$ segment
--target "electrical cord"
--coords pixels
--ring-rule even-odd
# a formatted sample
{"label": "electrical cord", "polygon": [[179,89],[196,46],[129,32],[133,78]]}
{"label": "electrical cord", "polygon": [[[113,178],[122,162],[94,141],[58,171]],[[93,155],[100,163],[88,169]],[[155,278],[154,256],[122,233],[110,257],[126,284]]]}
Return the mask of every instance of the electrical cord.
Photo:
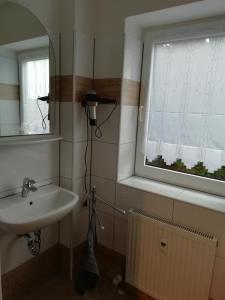
{"label": "electrical cord", "polygon": [[45,121],[48,116],[49,115],[44,116],[42,112],[41,108],[39,104],[39,100],[37,97],[37,104],[42,120],[42,127],[45,131],[47,127],[46,121]]}
{"label": "electrical cord", "polygon": [[[90,175],[89,180],[89,189],[91,192],[92,184],[92,166],[93,150],[93,128],[91,125],[91,131],[90,146],[91,144],[90,149],[90,173],[89,177]],[[92,201],[89,200],[89,219],[91,219],[92,207]]]}
{"label": "electrical cord", "polygon": [[[87,106],[85,107],[86,121],[86,134],[87,140],[85,150],[84,160],[85,166],[84,182],[84,186],[86,198],[84,203],[83,204],[84,208],[88,206],[89,212],[89,218],[91,214],[91,209],[90,200],[89,202],[87,198],[88,192],[87,179],[88,167],[88,163],[87,159],[88,155],[89,139],[89,118],[90,114],[89,107]],[[95,132],[95,137],[99,139],[101,138],[103,134],[102,133],[101,128],[110,118],[117,107],[117,102],[116,102],[113,108],[106,118],[98,125],[96,125]],[[92,184],[91,180],[92,168],[93,140],[93,128],[91,125],[91,134],[90,141],[91,145],[90,154],[90,180],[89,185],[90,183],[90,190],[91,188],[91,184]]]}
{"label": "electrical cord", "polygon": [[[88,192],[87,183],[87,174],[88,170],[87,161],[87,157],[89,142],[89,126],[88,122],[89,118],[89,110],[87,106],[85,107],[86,121],[86,129],[87,141],[85,149],[85,155],[84,157],[85,167],[84,184],[85,192],[86,196]],[[84,204],[84,206],[87,206],[87,200]]]}
{"label": "electrical cord", "polygon": [[[89,213],[89,220],[91,216],[91,205],[90,201],[87,197],[88,193],[87,181],[88,165],[88,156],[89,138],[89,118],[90,114],[89,107],[87,106],[85,107],[86,121],[86,129],[87,141],[85,149],[85,154],[84,159],[85,165],[84,184],[85,193],[86,197],[85,201],[83,205],[84,207],[88,207]],[[91,134],[90,141],[91,145],[90,154],[90,178],[89,185],[91,189],[91,182],[92,166],[92,162],[93,140],[93,129],[91,126]]]}
{"label": "electrical cord", "polygon": [[104,118],[106,119],[99,124],[99,126],[97,123],[95,130],[95,137],[99,139],[102,138],[103,134],[102,133],[101,127],[110,119],[114,111],[116,110],[117,106],[117,102],[116,102],[113,108],[106,118]]}

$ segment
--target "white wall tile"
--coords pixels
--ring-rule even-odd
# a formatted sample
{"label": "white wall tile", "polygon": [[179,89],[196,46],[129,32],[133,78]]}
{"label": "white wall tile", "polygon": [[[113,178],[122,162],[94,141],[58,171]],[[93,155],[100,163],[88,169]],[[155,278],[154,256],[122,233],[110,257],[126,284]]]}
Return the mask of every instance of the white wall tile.
{"label": "white wall tile", "polygon": [[[118,143],[119,139],[119,127],[120,111],[119,106],[117,106],[110,118],[109,118],[105,124],[101,127],[102,137],[99,139],[94,136],[94,140],[98,140],[102,142],[114,143]],[[115,105],[99,105],[97,108],[97,120],[98,124],[101,124],[109,115],[115,107]]]}
{"label": "white wall tile", "polygon": [[82,208],[79,214],[78,213],[74,219],[74,244],[75,246],[80,244],[84,242],[86,240],[88,229],[88,209],[86,208]]}
{"label": "white wall tile", "polygon": [[72,150],[73,152],[72,146],[72,142],[67,142],[63,141],[61,142],[60,151],[60,175],[63,177],[68,178],[72,178]]}
{"label": "white wall tile", "polygon": [[184,203],[178,201],[174,201],[174,215],[173,213],[174,222],[186,225],[197,229],[207,233],[210,233],[218,237],[219,241],[217,251],[217,255],[225,259],[225,215],[222,213],[215,212],[207,209]]}
{"label": "white wall tile", "polygon": [[102,212],[98,212],[98,216],[100,221],[104,227],[104,230],[101,229],[99,224],[97,221],[97,230],[98,242],[102,245],[108,248],[113,248],[113,244],[114,228],[114,218],[112,215],[103,213]]}
{"label": "white wall tile", "polygon": [[[77,179],[85,176],[85,156],[86,142],[74,142],[73,145],[73,179]],[[87,174],[89,174],[90,153],[90,146],[88,147],[87,156],[87,162],[88,170]]]}
{"label": "white wall tile", "polygon": [[17,56],[12,53],[12,57],[6,57],[10,55],[9,52],[9,50],[5,50],[5,54],[3,51],[4,51],[4,48],[1,49],[0,58],[1,71],[0,74],[0,83],[9,84],[18,84],[18,67]]}
{"label": "white wall tile", "polygon": [[[0,236],[0,240],[1,260],[2,274],[6,273],[17,267],[28,260],[32,258],[32,256],[29,252],[26,241],[23,237],[19,238],[13,235],[7,234],[2,234]],[[58,225],[57,223],[53,225],[46,228],[42,230],[41,237],[42,241],[41,246],[41,252],[42,252],[56,244],[58,241]]]}
{"label": "white wall tile", "polygon": [[85,34],[80,32],[76,32],[76,38],[75,45],[76,49],[75,54],[75,69],[76,75],[91,78],[93,77],[93,56],[94,40],[93,36]]}
{"label": "white wall tile", "polygon": [[51,143],[35,145],[31,145],[11,147],[0,147],[0,191],[10,190],[21,186],[24,177],[29,177],[33,178],[37,181],[42,181],[51,178],[58,177],[59,173],[59,146],[58,142],[54,143]]}
{"label": "white wall tile", "polygon": [[110,35],[111,36],[100,36],[96,38],[95,57],[96,57],[95,64],[95,78],[121,78],[122,76],[123,51],[123,39],[124,39],[123,35],[119,36],[119,35],[114,36]]}
{"label": "white wall tile", "polygon": [[119,147],[118,169],[118,171],[117,179],[119,180],[122,180],[129,177],[134,175],[135,154],[136,147],[136,143],[127,143],[125,144],[120,144]]}
{"label": "white wall tile", "polygon": [[[84,203],[86,199],[86,194],[84,184],[84,177],[80,178],[73,180],[72,187],[73,192],[77,193],[79,196],[79,207],[82,208]],[[89,180],[90,176],[87,176],[86,180],[87,184],[87,193],[89,190]]]}
{"label": "white wall tile", "polygon": [[8,100],[0,99],[0,124],[3,125],[17,125],[19,128],[20,120],[20,116],[19,114],[20,110],[20,106],[19,108],[20,103],[18,100],[12,101],[14,100]]}
{"label": "white wall tile", "polygon": [[0,136],[11,136],[20,135],[20,124],[15,125],[11,125],[7,124],[8,125],[0,125]]}
{"label": "white wall tile", "polygon": [[114,238],[114,250],[119,253],[123,255],[126,255],[127,239],[128,234],[128,230],[127,226],[128,226],[127,222],[118,218],[116,218],[115,221]]}
{"label": "white wall tile", "polygon": [[[88,210],[87,208],[83,208],[78,212],[75,211],[74,215],[73,213],[73,241],[74,247],[75,247],[84,242],[86,238],[87,234],[88,226]],[[60,223],[60,243],[67,247],[71,246],[70,245],[71,235],[71,217],[67,215]]]}
{"label": "white wall tile", "polygon": [[61,135],[63,136],[64,140],[68,140],[71,141],[73,136],[73,113],[72,115],[73,109],[73,103],[71,102],[61,102],[60,106],[60,110],[61,118],[60,117],[61,125]]}
{"label": "white wall tile", "polygon": [[124,57],[124,61],[123,78],[124,78],[136,81],[140,81],[141,73],[142,53],[142,44],[140,40],[136,39],[132,36],[126,35],[125,38]]}
{"label": "white wall tile", "polygon": [[112,180],[116,179],[116,172],[117,166],[116,168],[117,160],[117,145],[113,144],[98,142],[94,142],[93,145],[93,175],[96,176],[101,177]]}
{"label": "white wall tile", "polygon": [[215,265],[213,274],[212,287],[211,285],[210,297],[215,300],[224,300],[225,298],[225,287],[224,283],[225,273],[225,260],[217,257],[215,261]]}
{"label": "white wall tile", "polygon": [[[152,215],[158,216],[164,218],[168,220],[172,220],[173,204],[173,200],[154,194],[142,191],[129,187],[124,186],[117,183],[116,192],[116,205],[121,208],[129,211],[129,209],[138,209],[142,211],[147,214]],[[116,214],[118,218],[122,218],[120,214]]]}
{"label": "white wall tile", "polygon": [[119,142],[120,144],[125,143],[134,142],[136,141],[137,127],[138,108],[137,106],[121,105],[120,127],[120,138]]}
{"label": "white wall tile", "polygon": [[76,103],[75,101],[73,109],[73,123],[74,139],[73,137],[74,142],[77,142],[86,141],[87,137],[87,123],[85,110],[81,103]]}
{"label": "white wall tile", "polygon": [[74,34],[72,30],[71,31],[67,31],[61,32],[61,75],[72,75],[73,73],[73,50],[74,38]]}
{"label": "white wall tile", "polygon": [[66,189],[71,190],[72,190],[72,179],[63,177],[60,177],[60,186]]}
{"label": "white wall tile", "polygon": [[60,119],[60,102],[56,100],[55,105],[54,103],[55,107],[54,105],[55,112],[54,119],[52,116],[53,126],[54,134],[59,135],[60,135],[60,126],[61,128]]}
{"label": "white wall tile", "polygon": [[[115,202],[115,195],[116,185],[115,181],[110,180],[99,177],[92,176],[92,184],[96,186],[97,196],[101,198],[102,200],[112,204],[116,203]],[[101,202],[102,201],[97,200],[97,209],[100,211],[113,214],[113,209],[106,205]]]}

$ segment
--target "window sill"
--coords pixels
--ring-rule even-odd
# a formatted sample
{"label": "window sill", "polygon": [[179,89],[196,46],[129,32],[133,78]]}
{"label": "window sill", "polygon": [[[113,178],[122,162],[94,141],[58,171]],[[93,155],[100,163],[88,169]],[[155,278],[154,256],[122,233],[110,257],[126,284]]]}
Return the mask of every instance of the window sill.
{"label": "window sill", "polygon": [[63,139],[61,136],[54,135],[50,135],[46,134],[47,135],[33,135],[21,136],[5,137],[1,137],[0,140],[0,147],[3,146],[18,146],[25,145],[40,144],[54,142],[59,141]]}
{"label": "window sill", "polygon": [[119,182],[120,184],[143,191],[152,193],[158,195],[173,199],[177,201],[180,201],[208,209],[222,213],[225,213],[225,198],[221,197],[211,194],[200,192],[171,185],[164,183],[151,180],[135,176],[133,176]]}

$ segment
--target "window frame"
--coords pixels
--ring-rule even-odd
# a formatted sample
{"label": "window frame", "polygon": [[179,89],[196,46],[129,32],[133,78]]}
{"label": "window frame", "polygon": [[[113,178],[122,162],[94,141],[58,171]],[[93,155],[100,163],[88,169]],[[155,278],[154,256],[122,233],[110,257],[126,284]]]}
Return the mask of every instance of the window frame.
{"label": "window frame", "polygon": [[139,112],[138,127],[136,152],[135,171],[135,176],[143,177],[173,185],[219,195],[221,196],[225,196],[225,182],[219,180],[207,178],[175,171],[173,171],[145,165],[145,154],[143,150],[143,145],[147,132],[146,130],[148,121],[148,114],[150,102],[151,81],[151,77],[154,61],[154,45],[160,43],[167,43],[196,38],[205,38],[215,36],[225,36],[225,18],[219,21],[208,21],[204,20],[198,23],[186,24],[181,23],[164,28],[148,31],[145,32],[144,37],[144,49],[142,74],[141,91]]}

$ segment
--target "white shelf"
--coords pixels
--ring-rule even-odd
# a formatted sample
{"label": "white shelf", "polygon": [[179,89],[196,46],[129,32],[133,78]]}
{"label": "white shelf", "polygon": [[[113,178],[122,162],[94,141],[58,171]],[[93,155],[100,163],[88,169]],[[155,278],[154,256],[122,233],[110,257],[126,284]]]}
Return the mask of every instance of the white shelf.
{"label": "white shelf", "polygon": [[59,141],[63,139],[63,137],[54,135],[33,135],[31,136],[24,136],[6,137],[0,137],[0,147],[3,146],[8,146],[27,145],[38,144],[45,143],[49,143]]}

